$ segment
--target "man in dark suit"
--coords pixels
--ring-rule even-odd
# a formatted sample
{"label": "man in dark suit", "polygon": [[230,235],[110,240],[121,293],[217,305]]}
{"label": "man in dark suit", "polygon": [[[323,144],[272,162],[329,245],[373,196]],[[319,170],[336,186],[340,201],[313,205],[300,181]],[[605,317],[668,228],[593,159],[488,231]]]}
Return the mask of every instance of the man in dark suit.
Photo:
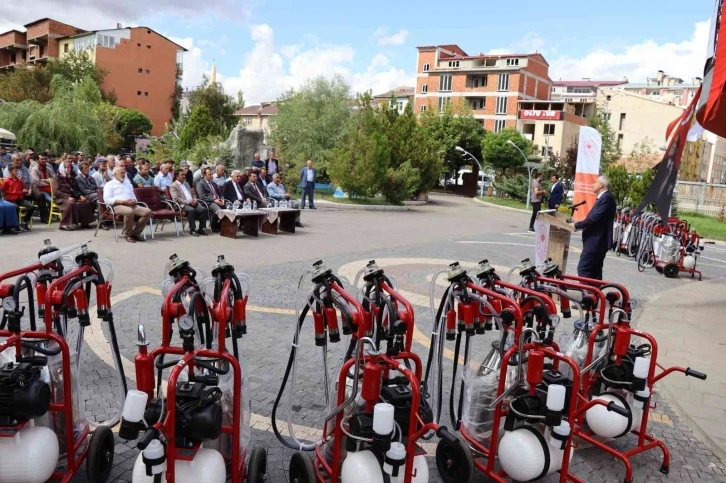
{"label": "man in dark suit", "polygon": [[552,184],[548,201],[548,209],[558,209],[562,203],[564,196],[564,189],[559,179],[559,175],[554,173],[551,177]]}
{"label": "man in dark suit", "polygon": [[240,184],[241,174],[240,170],[233,170],[229,179],[225,182],[223,190],[224,199],[236,206],[234,207],[241,205],[244,201],[245,196],[244,195],[243,186]]}
{"label": "man in dark suit", "polygon": [[574,224],[576,230],[582,230],[583,249],[578,266],[578,276],[602,280],[603,265],[605,257],[612,243],[613,233],[613,222],[616,212],[616,203],[613,196],[609,191],[610,180],[602,174],[594,181],[593,192],[597,194],[597,201],[585,219]]}
{"label": "man in dark suit", "polygon": [[313,166],[313,162],[309,159],[306,163],[306,167],[303,167],[300,172],[300,182],[299,186],[302,192],[302,196],[300,206],[303,210],[305,207],[305,200],[307,196],[309,199],[309,209],[317,209],[314,205],[314,195],[315,183],[317,179],[317,171]]}
{"label": "man in dark suit", "polygon": [[267,199],[266,195],[259,187],[257,180],[257,174],[253,171],[249,176],[249,181],[244,187],[244,197],[252,201],[256,201],[258,207],[265,207],[267,203]]}
{"label": "man in dark suit", "polygon": [[207,167],[202,170],[202,179],[197,183],[196,188],[197,194],[200,200],[206,202],[209,208],[210,214],[210,225],[213,232],[219,232],[219,219],[215,212],[224,208],[224,202],[220,187],[212,180],[212,169]]}

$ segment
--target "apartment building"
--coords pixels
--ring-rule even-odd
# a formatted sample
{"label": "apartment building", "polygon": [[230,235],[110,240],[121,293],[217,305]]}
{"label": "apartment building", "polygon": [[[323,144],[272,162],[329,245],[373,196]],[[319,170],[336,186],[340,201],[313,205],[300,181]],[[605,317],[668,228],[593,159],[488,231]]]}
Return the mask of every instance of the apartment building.
{"label": "apartment building", "polygon": [[596,80],[594,81],[588,78],[575,81],[554,81],[551,94],[551,100],[556,101],[562,101],[573,105],[575,109],[575,114],[584,117],[589,117],[594,114],[596,107],[596,102],[599,89],[606,87],[613,87],[623,85],[628,83],[627,78],[619,81]]}
{"label": "apartment building", "polygon": [[564,156],[568,148],[577,142],[580,126],[587,126],[587,121],[583,116],[576,114],[576,104],[559,101],[531,101],[527,100],[519,102],[516,128],[523,136],[531,141],[536,147],[536,154],[544,158],[548,158],[554,155]]}
{"label": "apartment building", "polygon": [[26,32],[12,31],[0,34],[0,73],[4,69],[11,69],[23,63],[36,64],[61,58],[72,51],[84,51],[94,63],[106,72],[102,88],[104,92],[115,93],[117,106],[140,110],[151,119],[154,125],[151,135],[157,136],[164,133],[166,124],[172,119],[172,109],[177,83],[181,81],[183,54],[186,49],[147,27],[122,28],[119,24],[115,29],[87,31],[50,19],[42,19],[26,25]]}
{"label": "apartment building", "polygon": [[449,103],[465,102],[470,106],[474,117],[479,120],[487,131],[498,132],[505,128],[515,128],[517,124],[517,110],[520,101],[549,100],[552,86],[552,82],[548,75],[549,65],[541,54],[468,55],[458,45],[418,46],[417,73],[417,82],[414,100],[415,112],[422,112],[427,109],[438,109],[442,112]]}
{"label": "apartment building", "polygon": [[645,83],[628,83],[618,86],[620,88],[628,92],[635,93],[658,102],[679,106],[685,108],[690,102],[703,81],[700,77],[696,77],[687,82],[680,78],[667,75],[660,69],[655,77],[647,78]]}
{"label": "apartment building", "polygon": [[25,25],[25,33],[18,30],[11,30],[0,34],[0,72],[10,70],[22,64],[40,64],[59,57],[59,39],[85,32],[84,30],[49,18],[43,18]]}
{"label": "apartment building", "polygon": [[415,88],[413,87],[401,86],[381,94],[374,95],[371,104],[374,107],[381,105],[389,105],[389,107],[393,108],[395,107],[398,113],[402,114],[409,103],[413,103]]}
{"label": "apartment building", "polygon": [[243,108],[236,111],[235,114],[239,119],[239,123],[249,130],[256,130],[263,131],[266,138],[269,134],[270,128],[270,118],[276,115],[278,111],[276,104],[272,102],[264,102],[260,105],[256,105],[246,106]]}

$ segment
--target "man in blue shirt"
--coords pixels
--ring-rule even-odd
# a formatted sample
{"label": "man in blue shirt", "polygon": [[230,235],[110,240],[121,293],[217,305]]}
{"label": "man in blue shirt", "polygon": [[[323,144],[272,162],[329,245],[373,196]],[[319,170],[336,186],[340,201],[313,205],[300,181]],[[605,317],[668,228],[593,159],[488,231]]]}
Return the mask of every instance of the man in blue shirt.
{"label": "man in blue shirt", "polygon": [[314,205],[314,194],[315,184],[317,176],[317,172],[315,168],[314,169],[312,160],[307,160],[306,167],[303,167],[300,172],[300,182],[299,186],[302,190],[301,207],[303,210],[305,207],[305,200],[307,196],[309,199],[309,209],[317,209]]}
{"label": "man in blue shirt", "polygon": [[[270,199],[275,200],[279,202],[285,199],[289,201],[291,197],[289,193],[287,193],[284,186],[280,181],[280,175],[276,173],[272,175],[272,182],[267,185],[267,192]],[[299,212],[296,218],[296,226],[303,227],[303,226],[300,220]],[[291,208],[299,208],[297,201],[291,201]]]}
{"label": "man in blue shirt", "polygon": [[255,153],[254,158],[251,163],[251,167],[259,169],[265,167],[265,162],[260,159],[260,155],[259,153]]}
{"label": "man in blue shirt", "polygon": [[170,171],[170,166],[166,163],[162,163],[160,167],[159,173],[155,176],[154,180],[154,184],[159,190],[162,194],[162,197],[165,193],[167,187],[171,186],[174,182],[173,176]]}

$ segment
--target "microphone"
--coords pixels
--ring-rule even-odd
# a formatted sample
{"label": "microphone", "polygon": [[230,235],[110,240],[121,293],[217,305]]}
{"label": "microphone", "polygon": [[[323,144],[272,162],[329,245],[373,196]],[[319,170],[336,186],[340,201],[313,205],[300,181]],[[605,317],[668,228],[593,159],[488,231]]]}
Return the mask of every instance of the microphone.
{"label": "microphone", "polygon": [[91,242],[91,240],[87,240],[89,241],[79,243],[66,248],[60,249],[40,256],[39,261],[41,264],[46,265],[55,261],[59,259],[65,255],[74,251],[81,248]]}
{"label": "microphone", "polygon": [[572,208],[573,210],[587,203],[585,202],[587,201],[582,201],[580,202],[575,204],[571,206],[571,210]]}

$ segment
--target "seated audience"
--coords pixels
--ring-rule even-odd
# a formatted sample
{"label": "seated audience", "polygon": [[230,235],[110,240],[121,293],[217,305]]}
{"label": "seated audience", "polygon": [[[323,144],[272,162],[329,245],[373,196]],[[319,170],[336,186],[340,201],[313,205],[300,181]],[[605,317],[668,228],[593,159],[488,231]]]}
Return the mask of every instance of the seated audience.
{"label": "seated audience", "polygon": [[265,166],[265,162],[260,159],[260,155],[259,153],[255,153],[254,158],[251,162],[251,167],[259,169]]}
{"label": "seated audience", "polygon": [[49,156],[44,153],[39,155],[37,164],[30,171],[32,181],[37,190],[37,197],[40,214],[40,219],[42,223],[48,223],[48,215],[51,199],[51,188],[50,183],[55,174]]}
{"label": "seated audience", "polygon": [[203,169],[203,178],[196,184],[196,189],[199,199],[207,203],[209,207],[210,215],[210,226],[213,232],[219,232],[219,219],[215,212],[224,208],[225,204],[221,188],[214,183],[212,177],[212,169],[208,167]]}
{"label": "seated audience", "polygon": [[105,187],[106,183],[112,180],[111,172],[113,172],[109,170],[109,162],[107,158],[101,157],[96,160],[97,169],[93,176],[96,183],[97,187]]}
{"label": "seated audience", "polygon": [[103,193],[105,203],[112,206],[115,214],[123,217],[123,235],[127,242],[134,243],[137,241],[144,242],[145,240],[141,235],[152,215],[151,210],[138,204],[132,186],[127,177],[124,166],[117,166],[113,172],[114,176],[112,180],[105,185]]}
{"label": "seated audience", "polygon": [[257,207],[265,207],[267,203],[267,198],[265,193],[261,190],[257,181],[257,174],[253,172],[249,174],[249,181],[244,187],[244,195],[246,198],[257,202]]}
{"label": "seated audience", "polygon": [[54,203],[60,208],[61,214],[60,230],[72,231],[79,227],[82,228],[89,228],[93,226],[95,205],[89,202],[80,192],[77,187],[73,170],[73,165],[68,156],[65,162],[61,165],[58,172],[51,182],[53,191]]}
{"label": "seated audience", "polygon": [[3,181],[1,189],[5,200],[14,204],[17,208],[17,218],[20,219],[20,207],[25,208],[25,215],[19,226],[21,231],[30,231],[29,224],[35,211],[35,207],[27,198],[32,198],[32,189],[28,188],[26,189],[23,181],[18,174],[19,169],[14,164],[8,167],[10,176]]}
{"label": "seated audience", "polygon": [[[207,216],[207,210],[200,204],[199,204],[186,180],[186,172],[182,169],[175,170],[176,181],[169,187],[172,200],[180,205],[187,214],[191,236],[207,235],[205,228]],[[197,230],[197,218],[199,222],[199,227]]]}
{"label": "seated audience", "polygon": [[[280,181],[280,175],[276,173],[272,175],[272,182],[267,185],[267,191],[270,199],[280,202],[286,200],[291,202],[290,207],[293,208],[299,208],[299,202],[295,200],[291,200],[291,195],[287,193],[284,186]],[[303,227],[302,223],[300,221],[300,214],[298,213],[296,217],[296,226]]]}
{"label": "seated audience", "polygon": [[88,162],[83,162],[80,166],[80,174],[75,178],[76,185],[80,193],[89,201],[95,204],[98,200],[97,186],[94,178],[89,174],[90,170],[90,166]]}
{"label": "seated audience", "polygon": [[225,173],[225,168],[223,164],[219,164],[215,167],[215,171],[213,175],[213,181],[221,188],[223,188],[228,179]]}
{"label": "seated audience", "polygon": [[154,177],[154,184],[159,190],[163,196],[167,187],[170,187],[173,182],[174,184],[174,178],[168,163],[161,163],[158,174]]}
{"label": "seated audience", "polygon": [[224,198],[236,207],[243,203],[245,198],[244,193],[244,186],[240,184],[242,176],[239,170],[233,170],[230,177],[224,186],[223,191]]}
{"label": "seated audience", "polygon": [[208,167],[208,164],[204,163],[202,163],[199,169],[195,170],[193,174],[193,186],[196,186],[203,177],[203,175],[204,169]]}
{"label": "seated audience", "polygon": [[140,166],[138,174],[133,178],[133,185],[140,188],[145,187],[154,187],[154,177],[150,173],[150,164],[147,162],[143,162]]}

